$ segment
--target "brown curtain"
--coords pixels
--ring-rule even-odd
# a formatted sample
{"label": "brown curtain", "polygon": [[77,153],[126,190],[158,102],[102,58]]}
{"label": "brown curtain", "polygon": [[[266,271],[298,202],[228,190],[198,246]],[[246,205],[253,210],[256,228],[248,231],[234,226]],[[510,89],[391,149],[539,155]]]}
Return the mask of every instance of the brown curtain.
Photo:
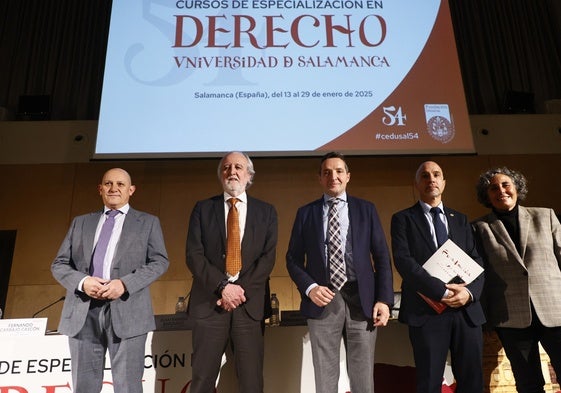
{"label": "brown curtain", "polygon": [[533,93],[536,112],[544,113],[544,100],[561,98],[561,2],[555,0],[450,0],[450,4],[469,113],[474,114],[501,113],[506,92],[513,91]]}
{"label": "brown curtain", "polygon": [[[49,94],[52,102],[51,119],[98,119],[103,72],[110,16],[111,0],[0,0],[0,105],[16,113],[19,95]],[[505,94],[509,90],[534,93],[536,112],[544,112],[544,100],[561,97],[561,0],[449,0],[469,113],[474,114],[501,113]]]}
{"label": "brown curtain", "polygon": [[19,95],[39,95],[46,94],[51,96],[51,119],[97,119],[98,117],[111,4],[111,0],[0,0],[0,105],[8,108],[14,114],[17,110]]}

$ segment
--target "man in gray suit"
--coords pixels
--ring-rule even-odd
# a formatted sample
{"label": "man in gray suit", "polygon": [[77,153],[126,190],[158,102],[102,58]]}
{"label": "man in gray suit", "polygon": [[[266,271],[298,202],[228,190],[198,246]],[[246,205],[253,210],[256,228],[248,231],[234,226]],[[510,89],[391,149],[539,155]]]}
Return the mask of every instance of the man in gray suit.
{"label": "man in gray suit", "polygon": [[109,352],[115,393],[141,393],[144,367],[144,352],[147,333],[155,328],[149,285],[167,270],[169,263],[160,224],[157,217],[135,210],[129,206],[129,198],[133,195],[135,188],[128,173],[122,169],[114,168],[106,172],[98,189],[104,204],[103,210],[80,216],[74,219],[51,267],[52,275],[67,291],[58,330],[69,337],[74,392],[85,393],[99,393],[102,388],[105,353]]}

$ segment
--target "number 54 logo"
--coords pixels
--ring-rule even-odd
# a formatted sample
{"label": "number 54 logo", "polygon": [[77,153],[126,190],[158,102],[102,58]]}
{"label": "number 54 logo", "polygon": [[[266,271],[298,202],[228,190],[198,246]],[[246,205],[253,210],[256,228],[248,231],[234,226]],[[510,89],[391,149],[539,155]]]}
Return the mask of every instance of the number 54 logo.
{"label": "number 54 logo", "polygon": [[393,125],[401,126],[405,126],[405,121],[407,120],[407,116],[403,114],[401,106],[396,108],[395,106],[391,106],[387,107],[383,107],[383,111],[385,115],[382,119],[383,124],[387,126],[395,126]]}

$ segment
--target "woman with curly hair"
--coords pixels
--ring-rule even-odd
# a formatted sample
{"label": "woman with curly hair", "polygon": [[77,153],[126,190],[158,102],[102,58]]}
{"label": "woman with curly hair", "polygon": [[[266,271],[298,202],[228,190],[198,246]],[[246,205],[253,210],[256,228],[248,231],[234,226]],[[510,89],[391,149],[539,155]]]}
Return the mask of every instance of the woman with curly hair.
{"label": "woman with curly hair", "polygon": [[494,327],[509,359],[516,382],[518,393],[543,393],[545,383],[542,372],[539,348],[539,342],[548,354],[556,374],[561,377],[561,225],[553,209],[521,206],[519,202],[524,200],[528,191],[526,178],[517,171],[504,167],[489,170],[481,174],[476,188],[479,202],[491,209],[490,213],[474,222],[479,251],[485,261],[485,284],[482,301],[486,314],[488,325]]}

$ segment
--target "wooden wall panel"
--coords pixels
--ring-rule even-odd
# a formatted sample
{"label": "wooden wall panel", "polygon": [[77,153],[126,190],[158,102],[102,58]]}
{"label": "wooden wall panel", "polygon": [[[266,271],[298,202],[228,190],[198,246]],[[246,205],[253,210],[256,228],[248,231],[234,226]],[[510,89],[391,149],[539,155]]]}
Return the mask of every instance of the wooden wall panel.
{"label": "wooden wall panel", "polygon": [[[0,165],[0,178],[4,179],[4,186],[0,192],[0,229],[14,229],[18,231],[5,317],[27,317],[36,310],[61,296],[64,292],[50,275],[50,265],[73,217],[102,207],[97,187],[104,170],[117,166],[130,171],[137,189],[131,200],[131,206],[160,216],[171,264],[169,271],[152,286],[155,313],[172,313],[177,297],[188,293],[191,283],[191,275],[185,264],[185,244],[189,215],[196,201],[222,192],[216,171],[219,159],[203,159],[126,161],[103,161],[73,164],[42,164]],[[351,179],[348,188],[350,194],[371,200],[377,205],[389,245],[390,220],[393,213],[415,203],[417,198],[413,185],[414,171],[423,160],[434,159],[442,165],[447,181],[444,203],[465,213],[472,219],[486,213],[486,209],[479,205],[475,198],[475,186],[479,173],[491,166],[506,165],[524,172],[530,180],[530,191],[526,205],[548,206],[561,213],[561,187],[557,186],[552,175],[561,165],[561,154],[541,155],[464,156],[349,157]],[[285,256],[291,229],[297,208],[321,196],[322,191],[318,181],[319,157],[301,158],[254,158],[256,171],[255,182],[248,192],[275,205],[279,216],[279,238],[276,263],[271,280],[271,288],[278,294],[282,310],[298,308],[299,294],[288,276],[285,265]],[[399,289],[401,279],[395,273],[394,288]],[[49,317],[58,321],[56,309],[50,312]]]}

